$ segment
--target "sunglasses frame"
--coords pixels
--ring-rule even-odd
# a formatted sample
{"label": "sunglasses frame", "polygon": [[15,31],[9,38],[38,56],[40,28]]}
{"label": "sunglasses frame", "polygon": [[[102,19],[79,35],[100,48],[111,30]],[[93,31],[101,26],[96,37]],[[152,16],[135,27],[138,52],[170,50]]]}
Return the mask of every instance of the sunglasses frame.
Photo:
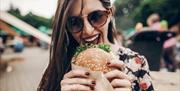
{"label": "sunglasses frame", "polygon": [[[103,26],[107,23],[107,20],[111,12],[110,10],[98,10],[96,11],[94,11],[86,15],[80,16],[82,15],[78,16],[71,16],[70,18],[74,17],[78,17],[79,18],[84,22],[83,17],[84,19],[84,17],[88,17],[88,21],[92,27],[97,28],[99,28]],[[93,25],[91,21],[90,21],[88,16],[94,12],[98,12],[98,11],[103,12],[104,12],[105,16],[107,17],[104,23],[99,26],[98,27]],[[72,32],[73,33],[77,33],[81,32],[84,26],[84,23],[82,25],[81,29],[80,29],[77,31],[71,31],[73,29],[69,28],[68,27],[68,21],[66,24],[67,31],[68,30]]]}

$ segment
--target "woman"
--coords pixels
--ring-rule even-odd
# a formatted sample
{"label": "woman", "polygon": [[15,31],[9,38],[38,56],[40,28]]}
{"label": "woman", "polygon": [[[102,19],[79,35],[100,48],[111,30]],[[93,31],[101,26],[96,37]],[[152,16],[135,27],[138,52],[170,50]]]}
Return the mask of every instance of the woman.
{"label": "woman", "polygon": [[[114,70],[109,72],[104,75],[111,83],[115,91],[132,91],[132,90],[136,91],[141,89],[150,91],[153,90],[151,83],[149,74],[148,69],[148,65],[143,57],[138,55],[138,54],[133,52],[128,49],[118,46],[116,40],[116,31],[113,20],[113,15],[114,11],[110,0],[59,0],[58,7],[55,17],[54,24],[54,29],[52,37],[52,44],[50,54],[51,52],[50,58],[50,62],[47,68],[39,86],[38,91],[93,91],[96,81],[92,79],[88,78],[89,72],[85,70],[71,70],[71,65],[70,67],[71,59],[77,46],[82,43],[102,44],[110,44],[113,49],[115,54],[119,56],[119,63],[108,63],[107,65],[118,69],[123,68],[126,72],[124,73],[119,70]],[[138,64],[132,64],[136,62]]]}

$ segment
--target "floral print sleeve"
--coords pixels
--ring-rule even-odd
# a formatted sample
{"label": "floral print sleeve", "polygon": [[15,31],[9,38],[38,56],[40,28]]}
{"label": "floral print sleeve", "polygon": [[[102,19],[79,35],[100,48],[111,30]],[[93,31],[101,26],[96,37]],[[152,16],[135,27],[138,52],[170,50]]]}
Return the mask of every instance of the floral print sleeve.
{"label": "floral print sleeve", "polygon": [[124,71],[125,73],[133,78],[132,81],[132,91],[154,91],[153,84],[152,86],[152,82],[149,72],[149,67],[147,61],[145,57],[140,55],[137,53],[130,50],[131,49],[121,47],[117,52],[117,55],[120,61],[123,61],[125,63],[126,67]]}

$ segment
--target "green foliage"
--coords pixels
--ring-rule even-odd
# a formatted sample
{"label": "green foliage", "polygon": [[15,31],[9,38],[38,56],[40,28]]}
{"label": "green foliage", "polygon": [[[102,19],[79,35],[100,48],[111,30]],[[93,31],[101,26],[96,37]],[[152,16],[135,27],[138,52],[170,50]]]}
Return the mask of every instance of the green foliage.
{"label": "green foliage", "polygon": [[134,12],[134,11],[139,5],[142,0],[116,0],[115,4],[116,10],[115,15],[116,21],[116,25],[118,29],[122,31],[123,30],[125,30],[129,29],[129,28],[134,26],[134,20],[132,16],[132,12]]}
{"label": "green foliage", "polygon": [[21,14],[20,10],[17,8],[16,8],[12,5],[11,5],[9,10],[7,10],[7,12],[15,16],[20,19],[24,18],[23,17]]}
{"label": "green foliage", "polygon": [[47,19],[43,17],[35,15],[31,12],[29,13],[28,14],[24,16],[22,20],[23,20],[36,28],[39,28],[41,26],[45,26],[49,28],[51,28],[51,19]]}
{"label": "green foliage", "polygon": [[110,45],[104,44],[97,45],[91,44],[84,44],[80,45],[80,46],[76,48],[76,51],[75,56],[79,55],[79,53],[82,53],[80,52],[87,50],[85,49],[94,48],[99,48],[107,52],[110,52],[111,50]]}
{"label": "green foliage", "polygon": [[140,3],[142,4],[137,8],[136,8],[135,12],[131,12],[133,13],[133,16],[136,21],[136,22],[140,22],[139,21],[146,25],[146,21],[149,15],[153,13],[157,13],[160,14],[162,20],[165,20],[170,21],[172,17],[173,17],[177,14],[178,14],[180,6],[179,7],[180,1],[178,0],[145,0],[145,1]]}
{"label": "green foliage", "polygon": [[116,8],[115,16],[116,18],[116,24],[119,29],[126,30],[129,28],[130,28],[136,24],[137,22],[141,22],[145,25],[146,25],[146,21],[149,15],[153,13],[157,13],[160,14],[161,18],[161,20],[167,20],[169,23],[173,17],[177,15],[180,11],[180,0],[116,0],[115,4]]}
{"label": "green foliage", "polygon": [[128,16],[132,13],[130,12],[133,12],[135,8],[139,6],[139,5],[142,0],[116,0],[115,4],[116,8],[116,10],[115,15],[118,16]]}
{"label": "green foliage", "polygon": [[9,11],[8,9],[8,13],[9,13],[24,21],[29,24],[36,28],[39,28],[41,26],[46,26],[47,28],[51,28],[52,27],[51,24],[52,18],[49,19],[39,16],[36,15],[31,12],[30,12],[26,15],[25,16],[21,15],[21,13],[19,9],[14,7],[15,6],[11,5]]}

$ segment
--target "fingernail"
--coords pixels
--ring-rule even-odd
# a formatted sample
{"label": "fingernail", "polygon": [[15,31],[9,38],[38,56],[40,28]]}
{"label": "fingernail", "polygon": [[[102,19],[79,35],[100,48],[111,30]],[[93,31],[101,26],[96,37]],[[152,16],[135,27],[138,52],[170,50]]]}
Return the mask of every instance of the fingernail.
{"label": "fingernail", "polygon": [[96,83],[96,81],[92,81],[92,84],[95,85]]}
{"label": "fingernail", "polygon": [[88,72],[86,72],[85,75],[89,76],[91,74]]}
{"label": "fingernail", "polygon": [[110,65],[112,63],[108,62],[107,61],[107,65]]}
{"label": "fingernail", "polygon": [[91,86],[90,89],[93,90],[94,90],[94,86]]}

